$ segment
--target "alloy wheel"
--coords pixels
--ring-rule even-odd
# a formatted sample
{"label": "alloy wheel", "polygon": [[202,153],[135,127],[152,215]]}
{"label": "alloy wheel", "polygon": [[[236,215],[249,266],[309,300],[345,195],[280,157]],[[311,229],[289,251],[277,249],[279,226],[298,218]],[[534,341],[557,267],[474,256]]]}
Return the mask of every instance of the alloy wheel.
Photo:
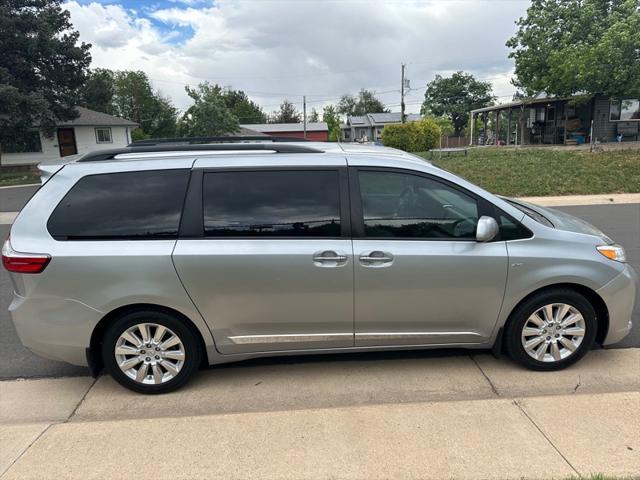
{"label": "alloy wheel", "polygon": [[114,350],[116,362],[122,372],[137,383],[155,385],[166,383],[177,376],[185,363],[185,348],[180,338],[171,330],[165,326],[154,323],[141,323],[133,326],[124,331],[117,339]]}
{"label": "alloy wheel", "polygon": [[529,356],[541,362],[556,362],[566,359],[575,353],[581,344],[586,333],[586,323],[580,311],[571,305],[560,303],[552,303],[539,308],[529,316],[523,327],[521,334],[521,339],[524,349]]}

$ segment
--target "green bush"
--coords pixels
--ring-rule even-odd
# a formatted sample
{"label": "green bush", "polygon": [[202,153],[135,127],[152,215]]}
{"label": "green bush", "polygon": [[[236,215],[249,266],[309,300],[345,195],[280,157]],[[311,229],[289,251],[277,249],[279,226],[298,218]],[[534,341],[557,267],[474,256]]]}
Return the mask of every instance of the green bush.
{"label": "green bush", "polygon": [[403,150],[408,151],[415,142],[414,136],[416,135],[416,131],[412,125],[413,121],[409,123],[401,124],[393,124],[385,126],[381,135],[381,141],[386,146]]}
{"label": "green bush", "polygon": [[399,149],[409,152],[422,151],[427,151],[438,145],[441,132],[440,128],[434,120],[430,119],[425,119],[420,121],[408,122],[404,124],[393,124],[384,127],[381,138],[383,145]]}
{"label": "green bush", "polygon": [[417,143],[411,151],[415,152],[418,151],[428,151],[438,146],[442,132],[441,127],[433,119],[424,119],[416,123],[418,130],[418,136]]}
{"label": "green bush", "polygon": [[149,139],[151,137],[148,133],[147,135],[142,128],[135,128],[131,133],[131,138],[132,142]]}

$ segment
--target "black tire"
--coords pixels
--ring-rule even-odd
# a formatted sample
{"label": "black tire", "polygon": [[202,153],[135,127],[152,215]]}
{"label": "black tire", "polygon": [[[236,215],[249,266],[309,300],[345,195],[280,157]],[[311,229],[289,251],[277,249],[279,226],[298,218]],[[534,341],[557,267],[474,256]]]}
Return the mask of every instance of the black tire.
{"label": "black tire", "polygon": [[[106,371],[119,383],[125,387],[138,393],[151,394],[167,393],[178,389],[188,382],[198,369],[201,361],[202,354],[199,339],[191,326],[186,324],[184,320],[168,313],[153,310],[129,312],[113,321],[105,333],[102,346],[102,355]],[[184,361],[177,375],[163,383],[153,384],[143,384],[130,377],[121,370],[118,364],[115,353],[116,344],[121,334],[131,327],[143,323],[152,323],[163,326],[178,336],[184,348]]]}
{"label": "black tire", "polygon": [[[590,302],[582,295],[575,290],[564,288],[556,288],[543,291],[533,295],[517,306],[512,313],[505,328],[504,341],[505,350],[513,360],[531,370],[548,371],[561,370],[573,364],[579,360],[592,348],[597,332],[597,322],[595,310]],[[567,357],[557,361],[545,362],[535,359],[527,353],[522,343],[522,331],[529,317],[540,308],[553,303],[564,303],[578,310],[584,319],[585,333],[582,342],[574,352]]]}

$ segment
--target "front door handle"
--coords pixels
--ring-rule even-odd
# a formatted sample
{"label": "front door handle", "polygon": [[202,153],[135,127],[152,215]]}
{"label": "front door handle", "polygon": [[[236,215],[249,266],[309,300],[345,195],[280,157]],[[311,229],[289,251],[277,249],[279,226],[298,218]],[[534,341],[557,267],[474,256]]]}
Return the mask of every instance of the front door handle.
{"label": "front door handle", "polygon": [[360,263],[366,266],[380,266],[386,264],[391,264],[395,258],[390,253],[381,251],[373,251],[366,253],[362,254],[359,258]]}
{"label": "front door handle", "polygon": [[316,266],[320,266],[324,267],[331,266],[337,266],[344,265],[348,259],[347,255],[341,252],[337,252],[332,250],[324,250],[326,251],[316,252],[313,256],[313,261]]}

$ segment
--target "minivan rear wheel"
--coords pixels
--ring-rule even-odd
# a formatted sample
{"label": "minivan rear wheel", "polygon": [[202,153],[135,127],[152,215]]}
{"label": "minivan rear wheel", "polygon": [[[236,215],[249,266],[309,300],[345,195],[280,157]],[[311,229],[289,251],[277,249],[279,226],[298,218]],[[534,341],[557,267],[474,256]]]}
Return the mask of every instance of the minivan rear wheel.
{"label": "minivan rear wheel", "polygon": [[547,371],[563,369],[579,360],[590,350],[596,337],[597,323],[595,310],[586,298],[574,290],[557,288],[538,293],[521,303],[513,312],[505,331],[505,347],[511,358],[529,369]]}
{"label": "minivan rear wheel", "polygon": [[197,370],[200,363],[201,353],[198,340],[192,329],[181,320],[167,313],[156,311],[136,311],[124,315],[112,322],[105,335],[102,347],[102,352],[105,368],[118,383],[136,392],[152,394],[170,392],[183,386]]}

